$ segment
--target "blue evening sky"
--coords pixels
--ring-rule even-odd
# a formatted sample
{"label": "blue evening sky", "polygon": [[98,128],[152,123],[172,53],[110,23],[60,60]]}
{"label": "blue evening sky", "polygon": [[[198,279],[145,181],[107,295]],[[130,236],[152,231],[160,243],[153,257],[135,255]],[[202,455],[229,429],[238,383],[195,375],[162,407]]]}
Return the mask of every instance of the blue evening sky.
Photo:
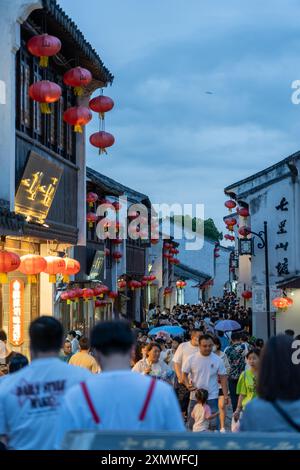
{"label": "blue evening sky", "polygon": [[[116,143],[107,156],[99,156],[96,149],[87,144],[88,164],[99,171],[139,191],[146,193],[154,203],[205,203],[205,217],[213,217],[220,229],[223,229],[222,217],[225,213],[223,187],[277,162],[299,148],[300,130],[300,107],[291,103],[291,82],[300,78],[300,2],[296,0],[111,0],[60,0],[60,4],[78,25],[88,41],[95,47],[105,64],[115,76],[114,86],[107,88],[107,94],[115,100],[116,106],[106,119],[106,129],[115,135]],[[88,135],[97,130],[96,117],[88,127]]]}

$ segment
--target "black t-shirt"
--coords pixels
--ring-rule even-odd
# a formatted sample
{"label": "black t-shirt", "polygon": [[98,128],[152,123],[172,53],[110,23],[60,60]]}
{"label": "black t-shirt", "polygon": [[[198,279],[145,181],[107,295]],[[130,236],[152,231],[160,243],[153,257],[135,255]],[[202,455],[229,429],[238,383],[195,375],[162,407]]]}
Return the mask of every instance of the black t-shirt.
{"label": "black t-shirt", "polygon": [[9,365],[11,361],[16,354],[16,353],[12,351],[4,358],[0,358],[0,376],[1,374],[1,373],[5,375],[8,374],[9,370]]}

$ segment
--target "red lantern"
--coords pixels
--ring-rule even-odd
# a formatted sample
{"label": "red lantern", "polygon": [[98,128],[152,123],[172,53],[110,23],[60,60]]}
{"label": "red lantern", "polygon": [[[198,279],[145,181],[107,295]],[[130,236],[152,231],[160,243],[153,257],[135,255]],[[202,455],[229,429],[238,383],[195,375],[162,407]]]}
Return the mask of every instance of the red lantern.
{"label": "red lantern", "polygon": [[70,125],[74,126],[74,131],[82,134],[83,130],[82,126],[85,126],[92,118],[92,114],[88,108],[84,106],[76,106],[74,107],[69,108],[64,112],[63,117],[64,121],[68,123]]}
{"label": "red lantern", "polygon": [[154,275],[150,275],[149,277],[149,281],[153,282],[154,281],[156,280],[156,276]]}
{"label": "red lantern", "polygon": [[121,245],[123,242],[123,240],[118,238],[114,239],[112,239],[112,243],[115,245]]}
{"label": "red lantern", "polygon": [[86,200],[89,205],[89,207],[93,207],[94,203],[96,203],[98,199],[98,195],[96,193],[90,192],[87,195]]}
{"label": "red lantern", "polygon": [[225,207],[229,209],[230,213],[232,209],[236,207],[236,202],[232,200],[229,200],[225,202]]}
{"label": "red lantern", "polygon": [[118,296],[118,292],[110,291],[112,292],[109,292],[108,296],[112,299],[115,300]]}
{"label": "red lantern", "polygon": [[218,253],[214,253],[214,258],[216,258],[220,257],[220,254]]}
{"label": "red lantern", "polygon": [[83,289],[79,288],[75,288],[74,290],[74,294],[75,302],[78,302],[80,297],[81,299],[83,296]]}
{"label": "red lantern", "polygon": [[286,297],[279,297],[272,300],[272,304],[278,309],[286,309],[288,306],[288,302]]}
{"label": "red lantern", "polygon": [[87,301],[92,298],[94,297],[94,290],[89,288],[85,288],[84,290],[83,288],[83,291],[82,295],[85,301]]}
{"label": "red lantern", "polygon": [[239,210],[239,215],[242,217],[247,218],[250,214],[249,215],[249,210],[246,208],[242,208],[240,209]]}
{"label": "red lantern", "polygon": [[147,287],[148,285],[148,281],[144,280],[141,281],[142,287]]}
{"label": "red lantern", "polygon": [[20,272],[27,275],[28,281],[30,283],[35,283],[37,282],[36,275],[42,273],[40,272],[45,272],[47,265],[45,258],[39,255],[29,254],[30,255],[25,255],[21,257],[21,261],[19,269]]}
{"label": "red lantern", "polygon": [[238,233],[243,237],[247,237],[251,232],[251,228],[249,227],[243,226],[239,228]]}
{"label": "red lantern", "polygon": [[168,259],[172,257],[172,256],[167,253],[163,253],[163,257],[166,259]]}
{"label": "red lantern", "polygon": [[180,280],[176,282],[176,287],[180,289],[182,289],[186,286],[186,282],[181,280]]}
{"label": "red lantern", "polygon": [[49,103],[57,102],[60,98],[62,93],[61,87],[55,83],[47,80],[43,80],[33,83],[29,88],[29,95],[31,99],[40,103],[41,112],[44,114],[51,114],[51,109],[50,111]]}
{"label": "red lantern", "polygon": [[66,292],[62,292],[60,296],[60,299],[64,301],[69,299],[69,291],[64,291]]}
{"label": "red lantern", "polygon": [[32,37],[27,43],[27,47],[30,53],[36,57],[40,57],[40,61],[39,65],[42,67],[48,67],[48,57],[56,55],[60,51],[61,47],[61,41],[57,37],[46,34],[38,35]]}
{"label": "red lantern", "polygon": [[90,140],[91,145],[95,146],[95,147],[99,148],[99,154],[103,153],[107,154],[106,148],[107,148],[113,145],[115,141],[115,139],[113,135],[107,132],[103,131],[99,131],[91,135],[89,140]]}
{"label": "red lantern", "polygon": [[166,287],[164,290],[164,296],[167,296],[172,294],[172,288],[170,287]]}
{"label": "red lantern", "polygon": [[155,238],[151,238],[151,244],[154,245],[158,244],[159,243],[159,239]]}
{"label": "red lantern", "polygon": [[111,110],[114,106],[114,101],[109,97],[101,95],[90,100],[89,105],[90,109],[95,112],[98,112],[101,119],[105,119],[104,118],[105,113]]}
{"label": "red lantern", "polygon": [[224,238],[228,240],[233,241],[235,240],[235,237],[231,235],[227,234],[226,235],[225,233]]}
{"label": "red lantern", "polygon": [[170,243],[166,242],[164,244],[164,249],[168,250],[173,247],[172,246]]}
{"label": "red lantern", "polygon": [[107,248],[104,249],[104,254],[105,256],[109,256],[110,254],[110,250]]}
{"label": "red lantern", "polygon": [[45,259],[47,263],[47,266],[44,272],[48,274],[49,274],[49,282],[51,283],[55,283],[56,281],[56,275],[59,274],[63,274],[65,270],[66,264],[64,259],[59,257],[53,256],[46,256]]}
{"label": "red lantern", "polygon": [[92,228],[95,223],[96,223],[97,219],[97,215],[95,213],[91,212],[89,212],[88,214],[87,212],[86,219],[90,229],[91,228]]}
{"label": "red lantern", "polygon": [[115,251],[112,256],[113,256],[114,260],[118,263],[119,263],[123,255],[122,254],[120,251]]}
{"label": "red lantern", "polygon": [[233,226],[237,224],[237,220],[234,218],[229,218],[225,219],[225,224],[228,226]]}
{"label": "red lantern", "polygon": [[81,96],[83,95],[84,87],[88,85],[92,80],[92,75],[90,71],[84,68],[78,66],[78,67],[73,68],[66,72],[63,77],[63,80],[65,84],[74,88],[74,91],[75,95]]}
{"label": "red lantern", "polygon": [[124,290],[126,288],[127,284],[125,280],[122,280],[118,281],[118,289],[120,290]]}
{"label": "red lantern", "polygon": [[19,267],[21,262],[20,258],[17,254],[3,250],[1,250],[0,253],[0,283],[4,284],[8,282],[7,272],[11,272],[17,270]]}
{"label": "red lantern", "polygon": [[241,293],[243,294],[241,294],[244,299],[247,300],[251,299],[252,297],[252,292],[248,290],[245,291]]}
{"label": "red lantern", "polygon": [[122,206],[118,201],[114,201],[116,202],[112,202],[114,203],[112,204],[115,209],[116,212],[121,211],[119,210],[123,207]]}
{"label": "red lantern", "polygon": [[294,303],[292,298],[288,297],[286,297],[287,303],[288,303],[288,307],[292,306],[293,304]]}
{"label": "red lantern", "polygon": [[104,307],[106,306],[106,302],[97,300],[95,302],[95,307],[98,308]]}
{"label": "red lantern", "polygon": [[64,260],[65,264],[65,268],[62,272],[63,276],[63,281],[66,283],[70,281],[69,276],[74,275],[75,275],[79,272],[80,272],[81,267],[79,262],[76,260],[71,258],[65,257]]}

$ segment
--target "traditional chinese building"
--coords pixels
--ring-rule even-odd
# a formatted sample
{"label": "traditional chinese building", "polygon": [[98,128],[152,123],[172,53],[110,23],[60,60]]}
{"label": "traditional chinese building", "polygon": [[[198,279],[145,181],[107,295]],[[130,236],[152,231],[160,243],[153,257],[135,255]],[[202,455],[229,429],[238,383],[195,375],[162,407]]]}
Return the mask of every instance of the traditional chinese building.
{"label": "traditional chinese building", "polygon": [[[85,133],[74,133],[72,126],[63,121],[63,113],[67,108],[79,104],[86,104],[92,92],[112,82],[113,77],[103,64],[100,58],[75,25],[54,0],[29,1],[23,0],[9,1],[3,0],[0,5],[0,26],[5,41],[2,45],[0,61],[1,98],[0,103],[0,169],[0,225],[1,247],[18,254],[61,255],[67,253],[72,256],[74,246],[84,244],[86,240],[85,221]],[[27,327],[30,321],[41,314],[54,314],[56,297],[56,284],[50,284],[46,274],[37,275],[37,282],[30,284],[25,275],[15,270],[9,276],[9,284],[0,285],[0,328],[7,329],[13,347],[11,330],[12,302],[12,287],[15,280],[20,281],[22,290],[21,307],[15,307],[20,313],[22,337],[20,351],[28,353]],[[47,68],[41,68],[38,57],[31,54],[27,46],[29,39],[44,33],[57,37],[61,43],[61,49],[55,56],[51,57]],[[62,92],[60,98],[54,103],[50,104],[51,114],[43,114],[38,102],[29,96],[29,86],[42,80],[50,81],[60,86]],[[63,74],[77,64],[91,71],[93,78],[81,97],[75,96],[74,91],[63,82]]]}
{"label": "traditional chinese building", "polygon": [[[243,292],[252,290],[252,299],[244,302],[253,308],[253,332],[257,336],[266,338],[270,334],[281,332],[289,328],[293,329],[300,334],[300,229],[300,184],[299,180],[300,158],[300,151],[268,168],[225,188],[225,193],[241,207],[248,209],[250,216],[245,218],[235,212],[229,217],[236,217],[239,227],[235,224],[236,245],[239,255],[239,266],[235,271],[238,283],[237,288],[238,294],[243,302]],[[271,301],[280,296],[289,297],[293,300],[293,305],[284,310],[277,310]],[[243,231],[244,227],[248,228],[249,234]]]}

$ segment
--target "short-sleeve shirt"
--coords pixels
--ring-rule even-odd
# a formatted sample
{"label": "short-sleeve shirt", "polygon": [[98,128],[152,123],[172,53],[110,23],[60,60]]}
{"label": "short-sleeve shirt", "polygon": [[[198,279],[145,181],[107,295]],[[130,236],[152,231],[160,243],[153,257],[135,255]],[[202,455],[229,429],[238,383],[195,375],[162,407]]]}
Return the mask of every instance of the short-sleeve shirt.
{"label": "short-sleeve shirt", "polygon": [[230,370],[229,377],[234,380],[238,380],[242,372],[244,371],[246,363],[245,362],[246,349],[245,345],[241,344],[233,344],[224,350],[225,353],[228,359],[229,364],[230,366]]}
{"label": "short-sleeve shirt", "polygon": [[183,365],[190,356],[195,353],[199,352],[199,346],[193,346],[190,341],[182,343],[178,346],[178,347],[173,358],[173,363],[179,364]]}
{"label": "short-sleeve shirt", "polygon": [[248,369],[241,374],[238,382],[236,391],[238,395],[243,395],[245,396],[242,402],[242,407],[244,408],[249,401],[250,401],[257,396],[256,385],[256,378],[252,371]]}
{"label": "short-sleeve shirt", "polygon": [[[220,357],[213,353],[208,356],[203,356],[199,351],[188,358],[184,364],[182,369],[184,373],[190,374],[191,380],[196,389],[205,388],[208,392],[208,398],[209,400],[218,398],[219,392],[218,377],[226,374],[226,369],[223,361]],[[195,391],[192,391],[190,395],[191,400],[195,400]]]}
{"label": "short-sleeve shirt", "polygon": [[89,372],[82,368],[71,366],[65,363],[58,358],[33,359],[32,363],[19,371],[0,379],[0,435],[7,435],[9,447],[19,450],[50,450],[54,448],[57,429],[58,418],[63,396],[70,387],[92,376]]}
{"label": "short-sleeve shirt", "polygon": [[207,404],[203,405],[201,403],[197,403],[193,409],[191,416],[194,419],[193,432],[200,432],[207,431],[209,427],[209,420],[208,420],[211,415],[211,410],[209,406]]}
{"label": "short-sleeve shirt", "polygon": [[90,355],[87,351],[80,351],[71,356],[69,363],[71,365],[77,366],[88,369],[88,370],[93,373],[97,373],[101,370],[97,362],[94,357]]}

